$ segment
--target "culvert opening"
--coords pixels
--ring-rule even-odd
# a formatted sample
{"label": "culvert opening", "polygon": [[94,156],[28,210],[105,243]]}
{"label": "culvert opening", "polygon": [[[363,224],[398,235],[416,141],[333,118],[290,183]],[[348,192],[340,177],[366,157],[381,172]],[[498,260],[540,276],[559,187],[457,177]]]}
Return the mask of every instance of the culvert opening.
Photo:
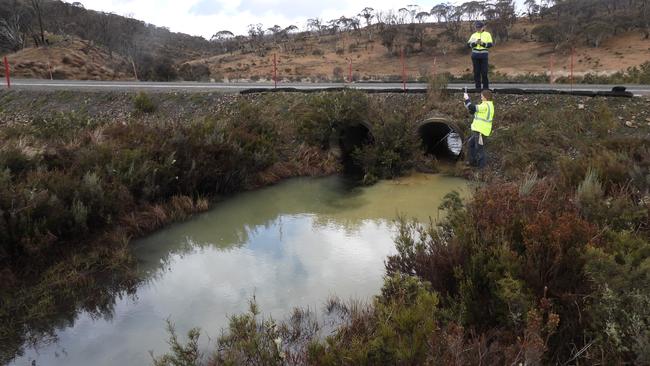
{"label": "culvert opening", "polygon": [[435,120],[431,121],[426,121],[421,124],[418,130],[419,135],[421,139],[423,147],[427,155],[434,156],[439,159],[456,160],[460,158],[462,153],[462,144],[463,138],[457,127],[452,122],[444,121]]}
{"label": "culvert opening", "polygon": [[359,175],[363,173],[362,169],[355,160],[353,156],[354,151],[365,146],[373,143],[373,137],[369,127],[361,123],[345,126],[339,130],[339,139],[338,141],[341,152],[341,157],[343,164],[345,173],[349,175]]}

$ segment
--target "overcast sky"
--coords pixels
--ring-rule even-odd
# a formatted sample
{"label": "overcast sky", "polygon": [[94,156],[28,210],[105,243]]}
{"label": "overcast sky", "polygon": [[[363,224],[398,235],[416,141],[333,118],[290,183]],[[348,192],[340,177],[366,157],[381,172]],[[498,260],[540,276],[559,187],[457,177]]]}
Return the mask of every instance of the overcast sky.
{"label": "overcast sky", "polygon": [[[111,12],[121,15],[127,15],[143,21],[168,28],[173,31],[202,36],[208,39],[219,30],[229,30],[237,34],[246,34],[248,24],[262,23],[267,28],[277,24],[283,27],[293,24],[303,29],[308,18],[318,17],[327,20],[337,18],[343,15],[350,16],[358,14],[366,5],[381,10],[397,9],[413,4],[419,5],[422,9],[428,11],[436,4],[445,1],[395,0],[254,0],[79,0],[88,9]],[[461,3],[463,0],[451,0],[450,2]]]}

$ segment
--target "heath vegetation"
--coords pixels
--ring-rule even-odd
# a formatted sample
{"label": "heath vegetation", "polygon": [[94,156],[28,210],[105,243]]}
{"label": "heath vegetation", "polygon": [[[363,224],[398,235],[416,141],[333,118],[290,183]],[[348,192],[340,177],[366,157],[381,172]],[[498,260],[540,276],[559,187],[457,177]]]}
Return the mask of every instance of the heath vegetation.
{"label": "heath vegetation", "polygon": [[[460,163],[434,164],[439,171],[475,179],[480,186],[467,203],[450,194],[442,207],[448,219],[434,226],[401,220],[396,240],[397,254],[387,259],[384,290],[369,304],[332,299],[326,306],[327,325],[312,312],[297,309],[286,322],[264,318],[253,301],[250,313],[234,316],[214,352],[204,356],[194,345],[201,333],[193,331],[188,345],[173,331],[171,353],[155,359],[158,364],[319,364],[556,363],[643,363],[648,361],[649,245],[650,164],[648,100],[497,95],[498,115],[495,133],[489,140],[490,167],[478,174]],[[18,99],[16,92],[2,94],[0,133],[0,246],[2,362],[12,359],[24,344],[54,337],[56,326],[82,309],[97,314],[111,311],[116,297],[131,293],[137,284],[128,244],[131,239],[204,210],[225,195],[270,184],[291,176],[332,174],[344,168],[340,157],[350,158],[367,182],[406,174],[430,163],[414,130],[417,122],[433,113],[446,115],[468,131],[467,115],[458,99],[433,86],[429,95],[368,95],[353,91],[299,95],[282,93],[254,96],[93,94],[81,96],[63,92]],[[336,154],[351,127],[366,134],[347,154]],[[57,111],[49,103],[75,107]]]}

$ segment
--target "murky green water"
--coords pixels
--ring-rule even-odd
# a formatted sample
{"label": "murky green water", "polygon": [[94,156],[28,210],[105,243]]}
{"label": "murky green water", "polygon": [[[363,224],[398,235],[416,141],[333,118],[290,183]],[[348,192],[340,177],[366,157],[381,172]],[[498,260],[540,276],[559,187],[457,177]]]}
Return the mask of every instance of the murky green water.
{"label": "murky green water", "polygon": [[216,208],[188,222],[172,226],[136,243],[134,247],[144,281],[134,296],[117,299],[113,311],[100,318],[81,312],[72,323],[57,329],[58,342],[30,350],[13,364],[26,365],[35,360],[37,365],[150,365],[149,349],[158,355],[167,351],[165,319],[170,318],[182,335],[193,326],[202,326],[202,339],[216,339],[227,322],[227,316],[245,311],[248,300],[255,296],[264,313],[281,318],[297,305],[320,310],[326,298],[331,295],[347,298],[369,299],[381,287],[385,257],[393,252],[394,219],[399,213],[422,220],[437,219],[438,206],[445,194],[453,190],[467,193],[467,182],[459,179],[430,175],[419,175],[395,181],[386,181],[367,188],[351,188],[342,178],[294,179],[272,187],[239,195],[219,204]]}

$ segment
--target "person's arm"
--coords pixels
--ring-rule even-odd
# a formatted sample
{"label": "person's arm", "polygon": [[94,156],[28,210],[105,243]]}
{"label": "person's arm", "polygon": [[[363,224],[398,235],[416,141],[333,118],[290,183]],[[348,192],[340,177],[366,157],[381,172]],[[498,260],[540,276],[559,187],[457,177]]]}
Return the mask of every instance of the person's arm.
{"label": "person's arm", "polygon": [[485,41],[481,41],[481,46],[487,48],[491,48],[495,45],[494,44],[491,34],[486,32],[487,33],[485,36]]}
{"label": "person's arm", "polygon": [[477,106],[473,104],[472,104],[471,100],[467,94],[465,94],[465,105],[468,110],[471,114],[475,114],[477,110]]}
{"label": "person's arm", "polygon": [[477,41],[474,37],[474,35],[472,35],[468,41],[467,43],[468,47],[473,49],[477,45]]}

